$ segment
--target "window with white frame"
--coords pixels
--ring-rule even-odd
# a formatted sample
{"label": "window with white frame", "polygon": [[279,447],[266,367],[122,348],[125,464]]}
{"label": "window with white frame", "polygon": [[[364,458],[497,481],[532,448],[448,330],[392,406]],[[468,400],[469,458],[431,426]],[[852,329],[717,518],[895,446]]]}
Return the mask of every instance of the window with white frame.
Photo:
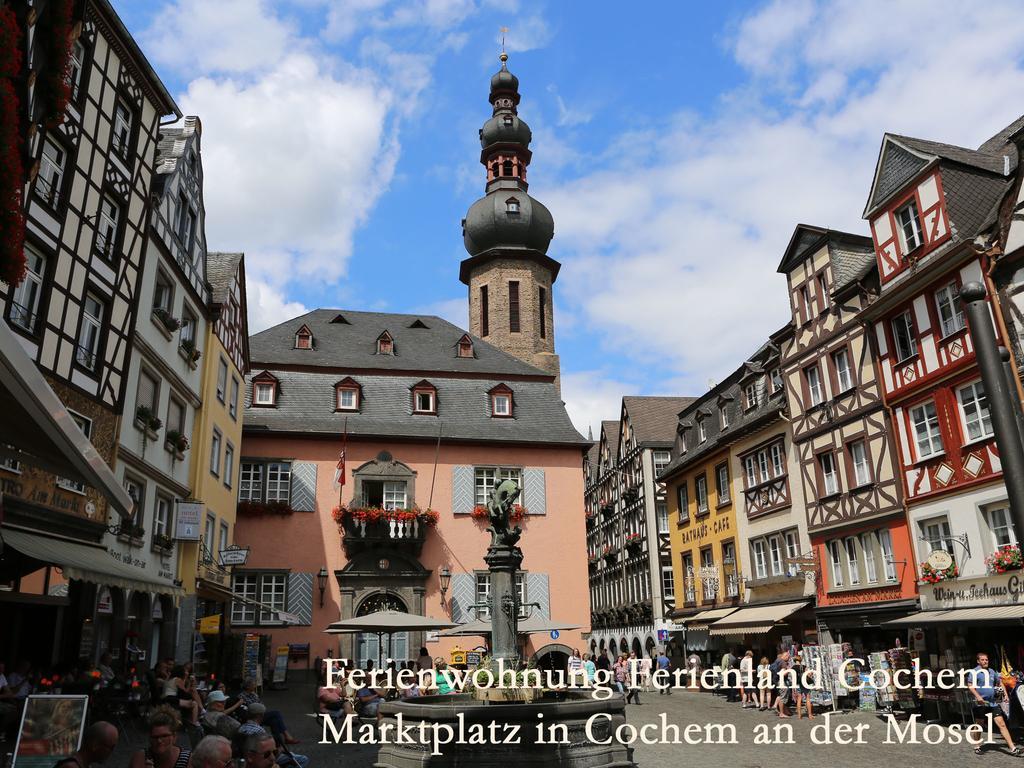
{"label": "window with white frame", "polygon": [[173,299],[173,282],[160,270],[158,270],[154,286],[153,303],[153,308],[164,310],[168,312],[172,311]]}
{"label": "window with white frame", "polygon": [[708,512],[707,480],[704,474],[695,479],[695,493],[697,504],[697,510],[699,514]]}
{"label": "window with white frame", "polygon": [[832,358],[833,363],[836,373],[836,378],[839,394],[852,389],[853,385],[852,371],[848,352],[845,348],[833,353]]}
{"label": "window with white frame", "polygon": [[819,273],[816,278],[818,293],[821,299],[821,303],[820,312],[823,313],[830,307],[830,299],[826,277],[824,273]]}
{"label": "window with white frame", "polygon": [[232,376],[230,385],[229,414],[232,419],[237,419],[238,403],[239,399],[240,383],[237,377]]}
{"label": "window with white frame", "polygon": [[912,200],[896,211],[895,216],[904,254],[909,254],[923,243],[921,226],[916,202]]}
{"label": "window with white frame", "polygon": [[153,534],[163,536],[169,536],[171,527],[172,502],[168,497],[158,494],[156,498],[154,517]]}
{"label": "window with white frame", "polygon": [[810,406],[816,406],[824,402],[825,397],[821,379],[820,368],[816,364],[804,369],[804,374],[809,396]]}
{"label": "window with white frame", "polygon": [[[218,369],[216,389],[216,394],[217,398],[221,403],[225,403],[227,387],[228,373],[228,363],[222,356],[218,362]],[[258,402],[262,402],[258,397],[254,397]],[[271,396],[271,402],[274,400]]]}
{"label": "window with white frame", "polygon": [[784,569],[782,543],[781,537],[777,535],[769,536],[768,542],[770,558],[771,572],[773,576],[783,575]]}
{"label": "window with white frame", "polygon": [[896,563],[894,557],[894,550],[891,536],[891,532],[887,529],[880,529],[877,533],[884,569],[886,581],[893,582],[897,581]]}
{"label": "window with white frame", "polygon": [[830,569],[833,587],[840,587],[844,586],[844,581],[842,565],[842,555],[840,547],[840,543],[837,539],[826,542],[826,547],[829,553]]}
{"label": "window with white frame", "polygon": [[712,549],[710,547],[700,551],[701,563],[701,571],[702,591],[704,600],[714,600],[716,596],[717,590],[717,571],[715,568]]}
{"label": "window with white frame", "polygon": [[655,506],[656,510],[657,527],[658,533],[669,533],[669,517],[668,504],[665,502],[656,502]]}
{"label": "window with white frame", "polygon": [[233,483],[234,446],[230,443],[226,443],[225,448],[223,475],[223,482],[226,488],[231,488]]}
{"label": "window with white frame", "polygon": [[105,311],[104,303],[92,293],[87,293],[83,302],[78,339],[75,355],[77,364],[91,372],[96,372],[99,366],[99,355],[101,336]]}
{"label": "window with white frame", "polygon": [[928,401],[910,409],[910,416],[913,429],[916,450],[918,459],[924,459],[943,453],[943,447],[936,408],[934,402]]}
{"label": "window with white frame", "polygon": [[59,205],[67,159],[67,152],[48,136],[44,142],[35,187],[36,194],[51,208],[55,208]]}
{"label": "window with white frame", "polygon": [[805,322],[809,322],[813,316],[810,292],[808,286],[805,284],[801,286],[800,291],[801,301]]}
{"label": "window with white frame", "polygon": [[68,77],[67,82],[71,91],[71,100],[77,101],[81,86],[82,77],[84,70],[86,51],[81,41],[76,39],[73,44],[68,69]]}
{"label": "window with white frame", "polygon": [[716,466],[716,484],[719,504],[724,504],[730,501],[731,494],[730,489],[730,482],[727,462]]}
{"label": "window with white frame", "polygon": [[918,349],[911,312],[907,310],[893,318],[891,323],[896,361],[901,362],[910,358],[917,354]]}
{"label": "window with white frame", "polygon": [[948,519],[943,516],[920,521],[921,538],[926,542],[931,551],[938,550],[943,550],[955,558],[952,533]]}
{"label": "window with white frame", "polygon": [[660,475],[667,467],[671,461],[671,452],[664,450],[654,450],[652,453],[652,457],[654,468],[654,472],[655,476]]}
{"label": "window with white frame", "polygon": [[[68,408],[68,413],[85,438],[91,439],[91,433],[93,424],[92,420]],[[58,487],[81,494],[85,493],[86,488],[85,484],[79,481],[61,477],[57,477],[55,483]]]}
{"label": "window with white frame", "polygon": [[219,476],[221,471],[221,460],[222,434],[218,429],[214,428],[212,433],[211,444],[210,471],[214,476]]}
{"label": "window with white frame", "polygon": [[421,388],[413,391],[414,412],[419,413],[432,414],[436,412],[436,392],[432,389]]}
{"label": "window with white frame", "polygon": [[736,557],[736,551],[734,542],[727,542],[722,545],[723,563],[723,567],[726,577],[726,597],[736,597],[739,593],[738,563]]}
{"label": "window with white frame", "polygon": [[277,611],[285,611],[286,600],[287,574],[263,574],[261,578],[260,593],[260,601],[263,605],[274,609],[270,611],[260,609],[260,624],[272,624],[281,623]]}
{"label": "window with white frame", "polygon": [[263,479],[264,465],[256,462],[242,462],[240,468],[239,501],[250,502],[263,502]]}
{"label": "window with white frame", "polygon": [[[490,603],[491,587],[490,572],[475,572],[475,590],[477,607],[475,609],[477,618],[484,619],[490,619],[490,607],[486,604]],[[524,572],[516,572],[515,577],[515,587],[522,605],[527,602],[526,578]]]}
{"label": "window with white frame", "polygon": [[869,484],[872,480],[872,476],[869,457],[867,449],[867,443],[865,439],[860,439],[849,444],[850,460],[853,471],[853,476],[855,487],[860,487]]}
{"label": "window with white frame", "polygon": [[781,390],[783,385],[783,380],[779,368],[773,368],[769,374],[772,395],[773,394]]}
{"label": "window with white frame", "polygon": [[965,328],[966,322],[962,306],[959,300],[959,289],[957,283],[953,281],[936,291],[934,298],[941,325],[942,336],[946,337]]}
{"label": "window with white frame", "polygon": [[848,572],[851,586],[860,584],[860,577],[859,558],[856,538],[852,537],[848,537],[844,541]]}
{"label": "window with white frame", "polygon": [[181,325],[179,333],[179,346],[195,348],[196,340],[197,319],[195,314],[190,310],[186,304],[182,309]]}
{"label": "window with white frame", "polygon": [[702,418],[697,421],[698,429],[698,438],[700,442],[705,442],[707,439],[706,425],[704,419]]}
{"label": "window with white frame", "polygon": [[957,396],[962,424],[968,442],[990,437],[994,434],[987,397],[981,381],[977,381],[957,389]]}
{"label": "window with white frame", "polygon": [[204,550],[202,554],[203,562],[208,564],[214,562],[214,555],[216,523],[215,515],[207,514],[204,529],[203,548]]}
{"label": "window with white frame", "polygon": [[255,382],[253,386],[253,400],[256,405],[267,406],[272,406],[275,402],[275,395],[276,385],[272,382]]}
{"label": "window with white frame", "polygon": [[750,410],[756,408],[758,405],[758,393],[756,380],[754,380],[745,385],[744,391],[745,409]]}
{"label": "window with white frame", "polygon": [[1015,545],[1017,541],[1015,533],[1009,514],[1009,508],[1004,503],[991,506],[983,510],[984,517],[989,529],[993,545],[997,548],[1010,545]]}
{"label": "window with white frame", "polygon": [[[122,523],[129,522],[136,525],[143,524],[145,505],[145,484],[141,481],[131,477],[125,476],[123,485],[133,503],[132,516],[130,519],[122,518]],[[121,532],[125,533],[128,531],[122,530]]]}
{"label": "window with white frame", "polygon": [[751,540],[752,561],[755,579],[763,579],[768,577],[768,560],[766,539],[762,538]]}
{"label": "window with white frame", "polygon": [[823,496],[830,496],[839,492],[839,483],[835,455],[831,452],[825,452],[818,455],[819,468],[821,473],[822,483],[821,491]]}
{"label": "window with white frame", "polygon": [[729,427],[730,423],[728,408],[728,404],[724,404],[720,407],[719,414],[721,429],[725,429]]}
{"label": "window with white frame", "polygon": [[[494,489],[504,480],[512,480],[522,489],[522,469],[513,467],[476,467],[474,471],[475,475],[475,504],[481,506],[487,504]],[[520,503],[525,504],[522,496],[520,496]]]}
{"label": "window with white frame", "polygon": [[121,218],[121,205],[109,195],[104,195],[101,199],[96,224],[95,248],[102,257],[109,261],[114,259],[118,229]]}
{"label": "window with white frame", "polygon": [[229,545],[229,527],[227,523],[221,520],[219,531],[219,537],[218,562],[220,559],[220,553],[227,549]]}
{"label": "window with white frame", "polygon": [[874,531],[870,531],[860,534],[860,543],[864,561],[865,579],[867,583],[874,583],[878,581],[877,558],[876,553],[880,548],[877,541],[877,535]]}
{"label": "window with white frame", "polygon": [[21,283],[16,287],[13,293],[9,316],[11,323],[31,333],[37,331],[46,271],[46,259],[40,251],[26,243],[24,250],[26,265],[24,276]]}
{"label": "window with white frame", "polygon": [[383,483],[382,493],[383,497],[383,505],[385,509],[404,509],[408,506],[406,484],[404,481],[388,481]]}
{"label": "window with white frame", "polygon": [[354,411],[358,409],[358,389],[354,387],[340,387],[336,389],[337,399],[337,410],[343,410]]}
{"label": "window with white frame", "polygon": [[791,577],[796,575],[798,566],[794,561],[800,557],[799,535],[797,531],[786,531],[784,535],[786,546],[786,558],[790,561],[787,567],[787,572]]}
{"label": "window with white frame", "polygon": [[685,602],[690,603],[696,602],[696,596],[695,581],[692,555],[686,553],[682,558],[682,575],[684,583],[684,598]]}
{"label": "window with white frame", "polygon": [[785,474],[785,469],[783,455],[783,445],[780,441],[770,445],[770,451],[773,477],[777,478]]}
{"label": "window with white frame", "polygon": [[129,144],[132,126],[132,115],[130,109],[119,99],[115,105],[114,116],[111,134],[112,148],[116,154],[125,159],[129,157]]}
{"label": "window with white frame", "polygon": [[266,465],[266,502],[289,502],[290,498],[291,476],[291,462],[271,462]]}
{"label": "window with white frame", "polygon": [[759,472],[759,482],[764,482],[770,479],[769,458],[769,454],[767,450],[763,449],[757,452],[757,460]]}
{"label": "window with white frame", "polygon": [[668,597],[674,597],[674,574],[672,566],[662,566],[661,570],[662,584],[662,594]]}
{"label": "window with white frame", "polygon": [[689,519],[688,502],[688,483],[684,479],[677,488],[678,514],[678,518],[679,522],[684,522]]}
{"label": "window with white frame", "polygon": [[492,393],[492,415],[498,417],[507,416],[511,416],[511,395],[507,393]]}
{"label": "window with white frame", "polygon": [[755,456],[752,454],[744,457],[744,465],[746,484],[748,489],[757,485],[758,483],[757,464]]}
{"label": "window with white frame", "polygon": [[[255,574],[234,574],[233,579],[232,590],[234,594],[256,603],[259,586],[259,576]],[[253,604],[234,599],[231,608],[231,623],[237,625],[255,624],[256,619],[256,609]]]}

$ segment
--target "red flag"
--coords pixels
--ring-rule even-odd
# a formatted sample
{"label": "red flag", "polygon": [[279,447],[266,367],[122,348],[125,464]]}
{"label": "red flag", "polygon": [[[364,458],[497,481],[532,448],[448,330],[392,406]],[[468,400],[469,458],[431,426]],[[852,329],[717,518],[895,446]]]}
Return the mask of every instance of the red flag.
{"label": "red flag", "polygon": [[345,450],[343,449],[339,456],[339,460],[336,467],[334,482],[341,486],[345,486]]}

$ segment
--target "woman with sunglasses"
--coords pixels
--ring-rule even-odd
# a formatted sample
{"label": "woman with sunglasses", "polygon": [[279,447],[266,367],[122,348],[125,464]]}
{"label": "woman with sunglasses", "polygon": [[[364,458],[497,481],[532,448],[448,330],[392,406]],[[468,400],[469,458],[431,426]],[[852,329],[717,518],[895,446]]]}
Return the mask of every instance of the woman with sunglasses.
{"label": "woman with sunglasses", "polygon": [[143,750],[135,752],[130,759],[129,768],[187,768],[191,754],[190,750],[177,745],[177,735],[181,724],[176,712],[170,707],[165,705],[156,708],[148,720],[149,736],[149,745]]}

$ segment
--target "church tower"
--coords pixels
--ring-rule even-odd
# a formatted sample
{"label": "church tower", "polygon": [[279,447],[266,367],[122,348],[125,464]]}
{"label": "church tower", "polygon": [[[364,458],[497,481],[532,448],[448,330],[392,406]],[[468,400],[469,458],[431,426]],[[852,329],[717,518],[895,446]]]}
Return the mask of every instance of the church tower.
{"label": "church tower", "polygon": [[559,386],[559,360],[554,350],[553,285],[561,265],[546,254],[555,229],[550,211],[527,193],[527,168],[532,157],[529,147],[532,136],[530,128],[516,113],[520,99],[518,78],[507,70],[507,54],[501,53],[501,70],[491,77],[489,99],[494,112],[480,130],[481,162],[486,169],[485,196],[474,202],[463,221],[464,244],[470,256],[461,262],[460,280],[469,286],[470,332],[530,364],[554,375]]}

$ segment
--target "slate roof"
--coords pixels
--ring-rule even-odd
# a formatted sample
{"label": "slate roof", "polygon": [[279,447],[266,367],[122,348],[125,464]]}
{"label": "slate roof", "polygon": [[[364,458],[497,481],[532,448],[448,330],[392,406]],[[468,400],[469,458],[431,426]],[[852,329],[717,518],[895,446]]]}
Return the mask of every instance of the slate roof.
{"label": "slate roof", "polygon": [[[250,339],[252,367],[275,365],[321,366],[349,370],[367,369],[507,375],[543,377],[553,382],[552,375],[534,367],[478,338],[472,336],[475,358],[459,358],[456,354],[458,341],[467,332],[437,316],[354,311],[341,309],[318,309],[253,335]],[[294,334],[304,324],[309,326],[314,336],[313,349],[294,349]],[[385,330],[392,336],[394,355],[377,354],[377,339]],[[410,328],[418,319],[426,328]],[[331,322],[340,315],[347,323]]]}
{"label": "slate roof", "polygon": [[159,139],[157,145],[152,189],[153,193],[159,196],[163,194],[167,182],[177,168],[178,162],[186,153],[189,145],[197,134],[197,129],[200,125],[198,116],[187,116],[181,126],[161,126],[159,133]]}
{"label": "slate roof", "polygon": [[[778,349],[776,342],[770,341],[764,344],[743,364],[718,385],[696,399],[679,414],[676,429],[686,424],[692,428],[678,431],[677,440],[677,455],[658,477],[661,481],[688,467],[697,466],[709,456],[732,443],[753,429],[757,429],[782,412],[786,405],[785,388],[781,387],[775,394],[769,394],[769,377],[760,373],[778,365]],[[744,410],[743,390],[753,373],[757,374],[758,406],[750,410]],[[729,416],[729,426],[723,430],[718,413],[718,403],[721,398]],[[703,412],[707,439],[703,442],[699,441],[696,415]],[[685,440],[687,450],[683,453],[678,452],[680,442]]]}
{"label": "slate roof", "polygon": [[[440,431],[442,441],[540,443],[585,447],[590,443],[573,427],[551,375],[522,362],[479,339],[473,339],[475,358],[457,358],[457,343],[467,332],[438,317],[331,309],[307,313],[250,337],[252,375],[247,376],[245,427],[247,435],[265,431],[340,436],[346,428],[350,436],[436,440]],[[279,382],[275,408],[252,407],[252,378],[268,370]],[[355,413],[335,412],[335,383],[349,376],[361,386],[360,411]],[[437,389],[437,415],[413,414],[411,388],[425,379]],[[489,390],[502,383],[513,391],[513,418],[492,418]],[[314,349],[294,350],[294,333],[305,324],[314,333]],[[395,355],[376,355],[376,340],[386,329],[394,339]],[[340,314],[347,322],[330,322]]]}
{"label": "slate roof", "polygon": [[[552,381],[504,381],[500,378],[463,378],[426,376],[427,380],[437,388],[437,415],[412,414],[411,387],[424,379],[423,375],[351,375],[361,386],[360,412],[356,413],[335,412],[335,385],[343,376],[336,372],[285,371],[269,369],[278,381],[277,407],[251,407],[251,378],[265,370],[260,367],[247,377],[245,427],[246,434],[264,431],[341,436],[346,428],[349,436],[437,440],[440,429],[442,441],[490,441],[586,446],[588,441],[574,429]],[[514,418],[492,418],[488,390],[503,382],[513,390]]]}
{"label": "slate roof", "polygon": [[847,238],[829,240],[829,251],[833,274],[833,290],[838,291],[847,286],[861,280],[877,267],[876,255],[870,238],[860,238],[856,240]]}
{"label": "slate roof", "polygon": [[693,402],[697,398],[689,397],[655,396],[623,396],[623,409],[628,415],[638,447],[671,447],[674,442],[679,412]]}
{"label": "slate roof", "polygon": [[223,304],[228,298],[234,278],[237,272],[239,264],[243,257],[243,253],[233,252],[207,252],[207,281],[211,289],[211,299],[214,304]]}

